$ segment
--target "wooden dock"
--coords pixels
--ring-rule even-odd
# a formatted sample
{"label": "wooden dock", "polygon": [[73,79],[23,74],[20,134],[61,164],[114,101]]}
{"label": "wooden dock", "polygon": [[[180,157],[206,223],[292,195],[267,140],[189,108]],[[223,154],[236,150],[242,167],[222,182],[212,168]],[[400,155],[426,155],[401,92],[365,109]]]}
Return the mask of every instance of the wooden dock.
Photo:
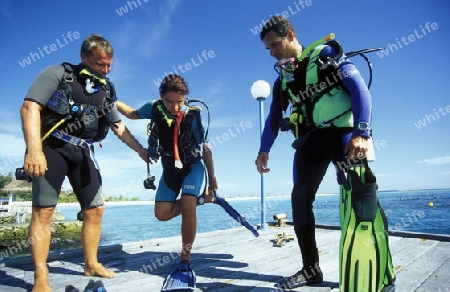
{"label": "wooden dock", "polygon": [[[196,240],[191,261],[192,266],[197,275],[197,291],[238,291],[267,292],[284,291],[274,287],[274,282],[284,276],[294,274],[301,266],[301,258],[296,240],[287,243],[281,247],[272,247],[275,234],[284,232],[288,235],[294,235],[293,227],[289,224],[285,227],[267,227],[256,239],[245,227],[198,234]],[[83,262],[81,250],[68,251],[58,254],[51,254],[48,264],[51,275],[50,281],[53,291],[64,291],[67,286],[72,285],[83,292],[90,280],[101,280],[108,292],[137,291],[160,291],[164,278],[178,265],[181,237],[165,238],[100,247],[99,258],[102,263],[116,272],[116,277],[112,279],[105,279],[83,276]],[[427,291],[450,291],[450,236],[433,236],[411,233],[403,233],[389,238],[396,274],[396,292]],[[332,228],[318,228],[316,232],[320,256],[320,265],[324,273],[324,283],[320,285],[300,288],[289,291],[338,291],[338,255],[340,231]],[[5,259],[0,262],[0,291],[31,291],[33,282],[33,270],[29,256],[15,259]]]}

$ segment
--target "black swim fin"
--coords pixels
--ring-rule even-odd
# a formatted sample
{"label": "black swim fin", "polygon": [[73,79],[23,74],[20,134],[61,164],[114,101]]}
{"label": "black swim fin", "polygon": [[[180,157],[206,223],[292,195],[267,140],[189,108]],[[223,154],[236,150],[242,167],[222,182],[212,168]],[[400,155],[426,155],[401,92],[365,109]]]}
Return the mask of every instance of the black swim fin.
{"label": "black swim fin", "polygon": [[189,261],[181,261],[178,267],[172,271],[169,275],[165,280],[162,287],[161,292],[172,291],[194,291],[196,288],[196,277],[195,273],[190,266]]}
{"label": "black swim fin", "polygon": [[72,285],[69,285],[65,287],[65,292],[80,292],[80,290]]}

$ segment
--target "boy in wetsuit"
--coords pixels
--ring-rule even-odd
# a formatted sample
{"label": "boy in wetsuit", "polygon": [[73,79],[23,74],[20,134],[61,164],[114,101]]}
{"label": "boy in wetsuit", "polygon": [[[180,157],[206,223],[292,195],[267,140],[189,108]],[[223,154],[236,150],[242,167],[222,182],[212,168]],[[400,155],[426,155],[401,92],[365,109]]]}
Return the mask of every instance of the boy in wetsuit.
{"label": "boy in wetsuit", "polygon": [[186,82],[180,75],[170,74],[163,79],[160,85],[159,92],[161,98],[152,102],[148,102],[136,110],[121,102],[117,102],[117,109],[129,119],[151,119],[151,132],[149,136],[149,161],[157,161],[160,156],[163,170],[155,196],[155,217],[162,221],[167,221],[179,215],[182,216],[181,234],[182,238],[181,262],[189,261],[197,229],[197,219],[196,215],[197,199],[201,194],[205,168],[207,172],[208,182],[208,188],[205,202],[209,203],[214,200],[214,192],[218,187],[215,175],[211,149],[205,141],[204,132],[199,111],[194,107],[190,107],[185,104],[185,97],[190,93]]}

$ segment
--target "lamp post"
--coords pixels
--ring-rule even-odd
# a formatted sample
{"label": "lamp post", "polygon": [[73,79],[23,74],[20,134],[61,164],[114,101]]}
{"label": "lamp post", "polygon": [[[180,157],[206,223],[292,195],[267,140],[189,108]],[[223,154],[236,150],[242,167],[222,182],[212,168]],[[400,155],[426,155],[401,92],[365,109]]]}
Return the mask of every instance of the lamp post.
{"label": "lamp post", "polygon": [[[270,84],[263,80],[259,80],[254,82],[251,88],[251,93],[254,98],[259,101],[260,123],[260,139],[262,136],[263,129],[264,123],[264,118],[263,103],[266,98],[270,95]],[[260,229],[265,231],[265,224],[266,226],[265,217],[265,204],[264,181],[264,177],[261,172],[261,225]]]}

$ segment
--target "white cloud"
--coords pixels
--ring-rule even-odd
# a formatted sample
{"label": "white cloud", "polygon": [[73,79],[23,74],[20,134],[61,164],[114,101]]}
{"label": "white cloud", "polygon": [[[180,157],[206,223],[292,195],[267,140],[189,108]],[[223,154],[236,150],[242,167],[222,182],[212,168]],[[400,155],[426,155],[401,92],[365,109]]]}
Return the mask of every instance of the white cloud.
{"label": "white cloud", "polygon": [[[148,138],[147,133],[147,126],[150,120],[146,119],[138,120],[130,120],[123,116],[122,121],[133,135],[134,135],[143,146],[145,148],[147,148],[147,140]],[[115,135],[110,133],[111,137]]]}
{"label": "white cloud", "polygon": [[0,149],[0,173],[8,173],[15,170],[15,168],[23,166],[23,161],[25,150],[25,144],[23,139],[24,138],[8,134],[0,134],[0,141],[2,141],[2,145]]}
{"label": "white cloud", "polygon": [[[137,196],[145,191],[142,183],[147,176],[146,163],[141,160],[137,154],[125,146],[119,146],[111,144],[102,146],[105,147],[101,150],[96,151],[97,153],[96,158],[99,164],[102,178],[103,192],[108,196],[112,196],[117,197],[121,195],[130,196]],[[161,165],[158,163],[151,165],[151,173],[159,179],[161,170]],[[108,148],[108,153],[102,152]],[[112,143],[122,143],[119,141],[115,141]],[[127,150],[121,150],[121,148],[125,149]]]}
{"label": "white cloud", "polygon": [[182,0],[165,1],[158,9],[158,15],[154,15],[154,9],[141,9],[141,13],[145,13],[148,15],[143,19],[147,19],[147,22],[137,21],[125,14],[123,17],[127,17],[127,18],[121,29],[117,34],[114,42],[119,46],[130,48],[130,43],[134,43],[132,47],[137,55],[146,59],[151,59],[156,51],[163,45],[161,41],[171,29],[173,16],[176,9]]}
{"label": "white cloud", "polygon": [[[131,175],[137,176],[140,173],[145,173],[145,162],[141,160],[137,154],[130,150],[128,151],[122,151],[105,153],[97,154],[96,157],[100,167],[102,176],[106,179],[116,180],[120,180],[122,178],[128,177]],[[113,149],[117,149],[116,147],[111,145]],[[97,149],[97,153],[101,152],[101,149],[99,152]]]}
{"label": "white cloud", "polygon": [[[205,102],[208,101],[208,104],[212,106],[215,105],[219,104],[221,101],[221,99],[216,97],[221,93],[224,86],[220,81],[216,81],[215,83],[209,86],[208,87],[205,91],[204,95],[205,97]],[[196,99],[194,96],[193,99]]]}
{"label": "white cloud", "polygon": [[240,185],[239,183],[231,182],[226,182],[222,183],[221,181],[220,186],[221,187],[225,188],[238,186]]}
{"label": "white cloud", "polygon": [[281,186],[292,186],[293,183],[292,180],[281,180],[280,183]]}
{"label": "white cloud", "polygon": [[425,163],[423,164],[436,165],[449,164],[450,162],[450,156],[445,156],[443,157],[439,157],[424,159],[417,161],[418,164]]}

